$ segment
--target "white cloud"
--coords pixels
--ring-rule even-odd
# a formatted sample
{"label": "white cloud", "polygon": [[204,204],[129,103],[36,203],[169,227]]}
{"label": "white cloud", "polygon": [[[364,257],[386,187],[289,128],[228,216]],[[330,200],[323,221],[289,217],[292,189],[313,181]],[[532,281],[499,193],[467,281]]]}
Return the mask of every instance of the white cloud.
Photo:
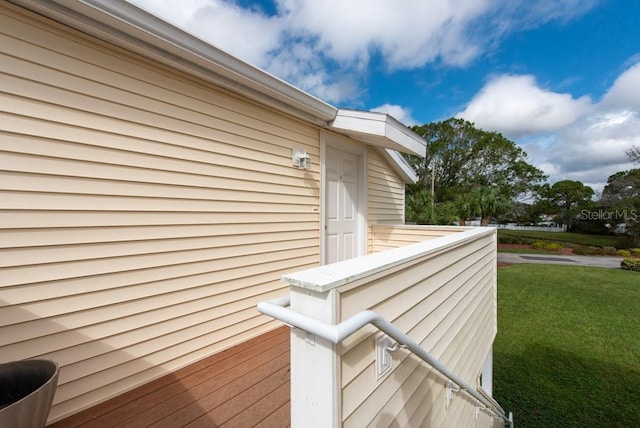
{"label": "white cloud", "polygon": [[599,0],[539,0],[535,2],[528,0],[404,0],[400,3],[383,0],[327,0],[321,1],[299,0],[277,0],[282,15],[287,16],[288,28],[299,34],[311,35],[318,38],[318,46],[331,58],[340,61],[351,61],[356,58],[366,61],[372,52],[381,52],[388,69],[403,69],[417,67],[437,61],[451,65],[465,65],[491,46],[493,41],[506,33],[531,28],[552,20],[567,20],[583,14],[595,6]]}
{"label": "white cloud", "polygon": [[617,78],[612,87],[605,96],[603,100],[603,105],[610,108],[625,108],[632,109],[640,113],[640,61],[626,70]]}
{"label": "white cloud", "polygon": [[556,148],[566,152],[566,156],[559,156],[558,163],[567,171],[587,171],[594,167],[608,165],[621,167],[617,170],[629,167],[630,163],[625,151],[631,147],[640,143],[640,115],[630,111],[619,111],[615,112],[604,110],[589,116],[559,133]]}
{"label": "white cloud", "polygon": [[491,24],[504,32],[519,31],[534,28],[551,21],[567,22],[586,13],[595,7],[602,0],[538,0],[534,1],[526,0],[507,0],[496,2],[496,13]]}
{"label": "white cloud", "polygon": [[127,0],[130,2],[144,9],[149,12],[161,17],[182,28],[187,29],[189,24],[197,15],[198,11],[206,7],[211,4],[221,4],[221,2],[213,2],[210,0],[182,0],[179,5],[175,0]]}
{"label": "white cloud", "polygon": [[258,11],[244,9],[231,2],[220,0],[128,0],[217,47],[247,62],[260,67],[264,67],[269,63],[270,52],[280,47],[283,23],[280,17],[269,17]]}
{"label": "white cloud", "polygon": [[290,30],[295,33],[317,37],[319,49],[327,56],[340,62],[368,61],[370,54],[377,51],[381,53],[389,69],[418,67],[438,59],[446,63],[465,64],[481,52],[481,41],[467,36],[469,25],[492,9],[489,0],[463,0],[453,3],[446,0],[435,0],[428,2],[421,0],[405,0],[402,5],[384,0],[328,0],[324,1],[280,0],[281,10],[287,17]]}
{"label": "white cloud", "polygon": [[[533,163],[550,175],[550,182],[566,179],[578,180],[593,187],[597,190],[602,190],[608,177],[618,171],[634,168],[625,152],[633,146],[640,146],[640,89],[640,61],[630,67],[621,74],[600,101],[576,115],[576,119],[567,123],[550,136],[530,138],[523,146],[530,156]],[[520,113],[515,113],[506,120],[513,124]],[[520,96],[516,91],[512,96]],[[526,124],[519,129],[528,128]],[[569,101],[567,109],[571,110]]]}
{"label": "white cloud", "polygon": [[534,77],[529,75],[503,75],[491,79],[471,101],[464,110],[456,115],[472,122],[481,128],[501,132],[510,137],[519,137],[527,135],[552,132],[558,131],[573,123],[592,108],[590,99],[586,97],[575,99],[569,94],[561,94],[542,88],[537,85]]}
{"label": "white cloud", "polygon": [[[330,102],[337,103],[353,100],[365,92],[361,85],[372,55],[379,56],[387,70],[416,68],[432,63],[460,66],[467,64],[493,46],[504,34],[536,26],[551,20],[564,20],[587,11],[599,0],[540,0],[533,3],[527,0],[403,0],[402,4],[385,0],[276,0],[277,14],[269,15],[256,8],[243,8],[231,0],[128,0],[151,11],[222,49]],[[308,51],[313,58],[307,62],[298,53]]]}
{"label": "white cloud", "polygon": [[374,108],[370,111],[383,113],[387,114],[391,116],[400,122],[407,126],[417,125],[418,123],[412,116],[411,109],[406,108],[399,105],[384,104]]}

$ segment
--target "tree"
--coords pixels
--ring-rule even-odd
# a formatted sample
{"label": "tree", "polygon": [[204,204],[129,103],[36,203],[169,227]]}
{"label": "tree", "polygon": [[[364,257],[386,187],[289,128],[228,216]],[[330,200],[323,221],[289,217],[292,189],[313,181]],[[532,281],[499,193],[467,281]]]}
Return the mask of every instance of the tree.
{"label": "tree", "polygon": [[484,226],[488,225],[492,217],[501,215],[507,212],[512,204],[500,193],[497,188],[488,186],[478,187],[471,192],[472,198],[476,201],[475,204],[477,210],[475,214],[481,218],[481,225]]}
{"label": "tree", "polygon": [[510,203],[500,195],[496,188],[488,186],[474,188],[470,192],[458,194],[453,202],[460,225],[466,225],[466,218],[476,217],[480,217],[481,221],[481,225],[485,226],[489,224],[491,219],[496,216],[503,214],[510,208]]}
{"label": "tree", "polygon": [[580,210],[586,208],[591,203],[594,192],[592,188],[579,181],[567,180],[563,180],[553,184],[551,187],[547,187],[543,192],[550,205],[559,209],[559,216],[562,221],[570,230],[574,222],[576,217]]}
{"label": "tree", "polygon": [[[495,189],[484,196],[495,195],[499,204],[485,203],[486,208],[480,212],[483,217],[490,217],[499,213],[504,204],[510,202],[520,195],[532,191],[547,179],[542,171],[527,163],[525,152],[513,142],[498,133],[481,130],[474,127],[473,123],[457,118],[452,118],[445,121],[432,123],[413,128],[414,132],[424,137],[427,142],[426,157],[409,156],[408,160],[417,172],[419,179],[417,185],[407,189],[407,198],[420,189],[426,189],[430,194],[433,180],[435,191],[433,196],[436,208],[445,202],[453,202],[460,214],[479,211],[469,210],[471,201],[465,201],[463,195],[470,194],[478,189]],[[492,213],[487,211],[497,207],[499,210]]]}
{"label": "tree", "polygon": [[435,172],[436,201],[452,200],[461,191],[468,191],[479,186],[494,186],[500,189],[500,193],[510,198],[531,190],[535,185],[542,184],[546,178],[543,172],[526,162],[527,155],[521,148],[498,133],[478,129],[471,123],[462,119],[452,118],[445,121],[433,123],[413,128],[415,132],[423,136],[427,142],[426,158],[410,157],[409,161],[416,170],[421,181],[430,186],[431,172]]}
{"label": "tree", "polygon": [[478,202],[476,198],[470,193],[460,193],[453,199],[452,203],[452,207],[458,222],[460,225],[465,226],[468,218],[474,217],[479,210],[478,206]]}
{"label": "tree", "polygon": [[640,165],[640,146],[633,146],[632,148],[626,151],[626,153],[629,157],[633,163],[638,164]]}
{"label": "tree", "polygon": [[626,205],[640,198],[640,169],[631,169],[633,170],[620,171],[608,177],[607,183],[604,189],[603,189],[601,201],[607,206],[614,207],[622,205]]}
{"label": "tree", "polygon": [[405,214],[407,221],[413,222],[417,224],[434,224],[438,222],[435,216],[435,210],[432,201],[431,195],[426,188],[418,186],[414,184],[408,184],[405,201]]}
{"label": "tree", "polygon": [[607,183],[602,193],[600,204],[608,210],[602,213],[607,215],[607,221],[612,224],[616,224],[625,223],[628,232],[637,240],[640,236],[640,168],[618,172],[608,177]]}
{"label": "tree", "polygon": [[499,223],[535,224],[537,224],[540,220],[539,214],[533,212],[532,208],[534,204],[527,203],[519,201],[511,202],[509,209],[504,213],[498,217]]}

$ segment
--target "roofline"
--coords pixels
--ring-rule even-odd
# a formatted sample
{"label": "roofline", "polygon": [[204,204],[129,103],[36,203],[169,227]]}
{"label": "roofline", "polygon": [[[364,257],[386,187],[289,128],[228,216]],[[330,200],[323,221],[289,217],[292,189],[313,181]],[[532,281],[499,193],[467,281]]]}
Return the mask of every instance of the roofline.
{"label": "roofline", "polygon": [[90,35],[188,73],[257,101],[305,120],[325,127],[337,114],[337,108],[274,76],[227,53],[133,4],[124,1],[104,0],[8,0],[13,3]]}
{"label": "roofline", "polygon": [[398,173],[405,183],[409,183],[413,184],[417,183],[418,179],[418,175],[413,168],[403,156],[398,152],[394,150],[388,149],[381,149],[380,152],[387,161],[389,161],[394,168],[394,170]]}
{"label": "roofline", "polygon": [[[394,118],[386,114],[337,108],[255,66],[249,64],[173,25],[135,5],[121,0],[8,0],[12,3],[99,39],[186,73],[303,120],[348,136],[370,145],[424,156],[425,141]],[[404,179],[412,179],[412,174],[406,170],[407,164],[402,157],[386,154],[387,158]]]}

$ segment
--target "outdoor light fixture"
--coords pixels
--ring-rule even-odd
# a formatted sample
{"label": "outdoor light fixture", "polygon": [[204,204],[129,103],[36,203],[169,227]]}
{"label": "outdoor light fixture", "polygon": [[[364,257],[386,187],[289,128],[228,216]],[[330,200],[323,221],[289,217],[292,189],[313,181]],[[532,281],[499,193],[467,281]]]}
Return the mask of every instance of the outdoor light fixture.
{"label": "outdoor light fixture", "polygon": [[296,166],[301,169],[309,170],[311,167],[311,159],[304,149],[294,148],[292,151],[292,163]]}

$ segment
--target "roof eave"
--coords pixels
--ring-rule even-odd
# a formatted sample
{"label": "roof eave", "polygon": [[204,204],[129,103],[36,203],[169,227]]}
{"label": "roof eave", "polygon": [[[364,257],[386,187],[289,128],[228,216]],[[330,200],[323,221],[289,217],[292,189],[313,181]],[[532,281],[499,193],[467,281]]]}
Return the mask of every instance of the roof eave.
{"label": "roof eave", "polygon": [[421,156],[425,156],[426,144],[423,138],[401,123],[389,115],[382,113],[369,112],[345,109],[339,109],[334,120],[330,124],[331,129],[350,136],[355,139],[365,142],[368,144],[401,152]]}
{"label": "roof eave", "polygon": [[335,116],[338,109],[264,71],[245,62],[219,49],[128,2],[108,0],[9,0],[16,4],[90,35],[187,73],[279,110],[325,127]]}
{"label": "roof eave", "polygon": [[255,101],[319,126],[328,128],[367,144],[379,147],[385,157],[405,180],[412,181],[415,174],[399,154],[394,155],[383,149],[388,149],[425,156],[425,141],[388,114],[339,109],[223,51],[128,2],[109,0],[8,0],[17,5],[102,40],[224,88]]}
{"label": "roof eave", "polygon": [[389,149],[380,149],[380,152],[382,155],[392,166],[397,174],[402,178],[405,183],[409,183],[414,184],[418,181],[418,177],[416,172],[403,156],[399,152]]}

